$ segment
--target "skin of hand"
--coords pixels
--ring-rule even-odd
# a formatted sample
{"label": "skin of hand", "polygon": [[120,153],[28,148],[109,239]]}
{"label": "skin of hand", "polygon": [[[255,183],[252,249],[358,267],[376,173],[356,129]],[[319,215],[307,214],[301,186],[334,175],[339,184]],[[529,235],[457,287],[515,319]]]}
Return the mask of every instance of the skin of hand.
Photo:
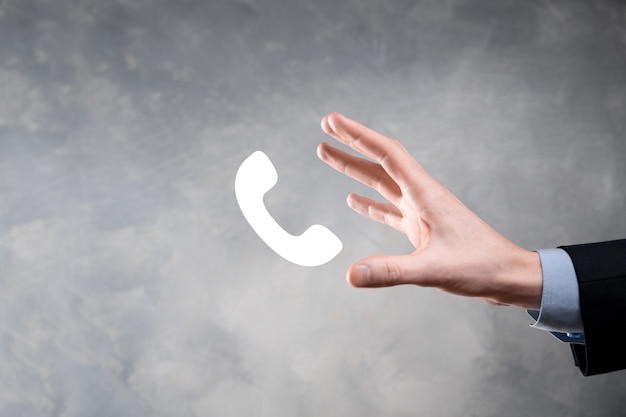
{"label": "skin of hand", "polygon": [[353,287],[385,287],[403,284],[412,284],[424,287],[433,287],[454,294],[473,297],[490,304],[509,305],[538,310],[541,304],[542,284],[542,273],[538,254],[524,249],[504,238],[459,201],[453,194],[427,174],[420,164],[410,155],[399,141],[384,136],[338,113],[331,113],[322,119],[321,125],[324,132],[369,159],[353,156],[326,143],[321,143],[317,150],[319,158],[335,169],[378,191],[388,202],[383,203],[355,194],[348,195],[347,204],[357,213],[392,227],[406,235],[416,250],[409,255],[374,255],[357,261],[351,265],[347,273],[347,280]]}

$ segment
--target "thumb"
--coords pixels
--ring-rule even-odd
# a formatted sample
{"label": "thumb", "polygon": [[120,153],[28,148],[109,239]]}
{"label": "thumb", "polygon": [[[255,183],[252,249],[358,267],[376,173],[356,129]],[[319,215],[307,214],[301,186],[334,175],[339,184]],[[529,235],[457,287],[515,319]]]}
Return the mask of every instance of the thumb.
{"label": "thumb", "polygon": [[354,287],[374,288],[379,287],[386,287],[412,283],[419,274],[418,268],[420,262],[416,259],[415,255],[407,255],[403,256],[373,256],[362,259],[352,264],[347,273],[347,281]]}

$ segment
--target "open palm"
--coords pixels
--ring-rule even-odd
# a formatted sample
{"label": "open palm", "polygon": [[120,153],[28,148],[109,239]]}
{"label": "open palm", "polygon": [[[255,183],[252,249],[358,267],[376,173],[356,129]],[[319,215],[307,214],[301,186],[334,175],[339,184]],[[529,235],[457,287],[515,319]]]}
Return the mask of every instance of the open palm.
{"label": "open palm", "polygon": [[399,141],[388,138],[335,112],[322,118],[322,129],[329,135],[368,158],[356,157],[325,143],[318,145],[318,156],[335,169],[378,191],[388,201],[383,203],[355,194],[348,195],[348,205],[357,212],[376,221],[386,224],[405,234],[416,250],[408,255],[390,256],[374,255],[355,262],[348,271],[347,279],[355,287],[381,287],[402,284],[413,284],[428,287],[435,287],[455,294],[475,297],[489,303],[517,305],[526,308],[538,308],[540,304],[542,279],[538,255],[522,248],[505,239],[460,202],[453,194],[427,174],[421,166],[406,150]]}

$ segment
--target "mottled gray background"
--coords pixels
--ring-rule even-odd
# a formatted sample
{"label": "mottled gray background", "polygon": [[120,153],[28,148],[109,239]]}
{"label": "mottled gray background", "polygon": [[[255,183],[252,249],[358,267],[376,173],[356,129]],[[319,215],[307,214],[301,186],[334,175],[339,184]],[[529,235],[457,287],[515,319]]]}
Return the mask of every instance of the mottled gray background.
{"label": "mottled gray background", "polygon": [[[530,327],[526,313],[414,287],[354,290],[344,282],[345,269],[356,259],[374,253],[406,253],[412,249],[403,235],[353,214],[343,203],[346,193],[365,190],[318,161],[314,147],[325,138],[318,125],[323,114],[338,110],[404,142],[425,168],[504,235],[528,249],[626,237],[626,6],[618,1],[388,0],[259,1],[143,0],[0,0],[0,416],[619,416],[626,405],[626,372],[583,379],[574,366],[567,346]],[[240,163],[256,149],[265,151],[279,171],[279,184],[265,196],[270,211],[287,230],[297,235],[312,223],[325,224],[344,241],[344,251],[330,263],[313,269],[290,264],[269,250],[244,221],[234,198],[234,175]]]}

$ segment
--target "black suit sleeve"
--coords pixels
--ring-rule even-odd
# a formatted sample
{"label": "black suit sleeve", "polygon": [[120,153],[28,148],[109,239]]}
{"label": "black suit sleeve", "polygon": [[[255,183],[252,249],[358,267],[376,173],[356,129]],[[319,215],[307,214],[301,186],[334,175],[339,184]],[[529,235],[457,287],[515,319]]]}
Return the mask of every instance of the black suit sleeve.
{"label": "black suit sleeve", "polygon": [[579,285],[580,305],[586,345],[571,345],[576,364],[585,376],[626,369],[626,345],[624,341],[626,334],[626,240],[614,241],[562,247],[572,259]]}

